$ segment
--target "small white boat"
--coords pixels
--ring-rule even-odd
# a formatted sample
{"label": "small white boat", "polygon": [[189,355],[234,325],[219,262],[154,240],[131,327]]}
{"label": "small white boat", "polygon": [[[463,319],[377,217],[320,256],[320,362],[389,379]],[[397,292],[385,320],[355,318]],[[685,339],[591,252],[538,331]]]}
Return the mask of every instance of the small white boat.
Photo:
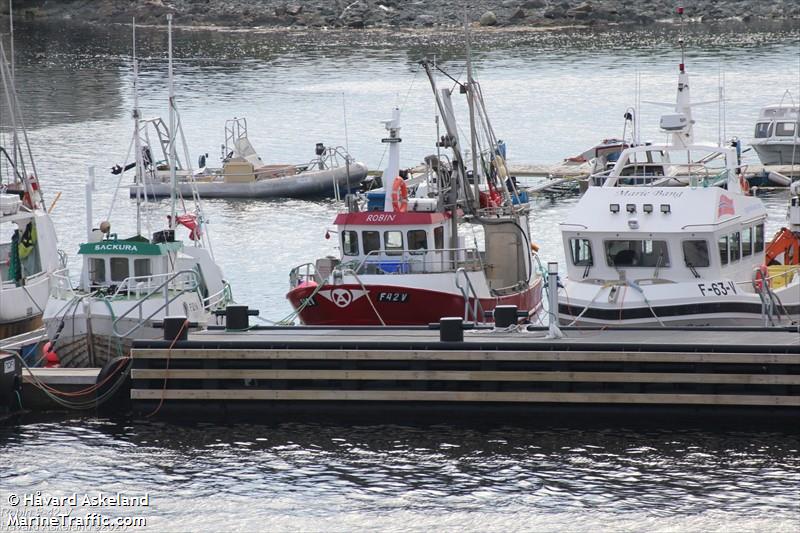
{"label": "small white boat", "polygon": [[[87,242],[81,244],[78,254],[82,257],[82,272],[79,286],[73,289],[69,274],[66,269],[54,277],[55,282],[44,315],[49,342],[45,347],[46,356],[55,355],[62,366],[74,367],[103,366],[116,357],[128,356],[133,340],[160,338],[164,332],[154,324],[168,316],[186,316],[189,322],[201,327],[213,320],[214,311],[220,310],[231,301],[230,289],[213,257],[199,199],[195,191],[192,195],[196,212],[180,214],[176,211],[180,195],[173,185],[171,208],[166,229],[155,232],[150,239],[142,235],[142,195],[137,196],[137,233],[129,238],[120,238],[112,232],[110,222],[102,222],[93,230],[91,192],[94,178],[91,174],[87,190]],[[133,146],[137,164],[127,168],[135,168],[135,183],[142,183],[146,166],[142,164],[144,137],[140,124],[136,84],[138,69],[134,53],[134,135]],[[177,116],[172,79],[172,56],[170,47],[169,61],[170,121],[174,132]],[[177,181],[175,169],[177,138],[172,138],[168,145],[167,157],[173,184]],[[174,236],[179,224],[188,228],[193,245],[187,246]],[[171,15],[168,15],[169,26],[171,43]],[[186,150],[185,139],[180,138]]]}
{"label": "small white boat", "polygon": [[[789,165],[800,164],[800,106],[793,103],[787,104],[782,100],[780,104],[767,106],[761,109],[755,126],[754,137],[750,143],[763,165]],[[786,98],[788,92],[783,96]]]}
{"label": "small white boat", "polygon": [[2,79],[7,107],[2,109],[3,128],[11,142],[0,148],[0,253],[0,339],[40,328],[42,315],[49,296],[51,279],[55,272],[64,266],[57,245],[56,234],[53,223],[46,208],[30,146],[21,118],[19,105],[2,42],[0,42],[0,75]]}
{"label": "small white boat", "polygon": [[[652,176],[643,174],[646,167],[633,163],[644,158],[648,150],[670,157],[689,152],[698,160],[719,161],[720,148],[697,145],[679,148],[664,145],[639,147],[625,150],[602,187],[590,187],[560,227],[566,254],[567,276],[559,295],[559,314],[563,324],[610,326],[720,325],[725,326],[755,326],[796,324],[800,318],[800,265],[768,265],[765,237],[766,208],[760,199],[746,194],[742,187],[743,178],[737,174],[737,154],[734,148],[721,149],[726,168],[724,188],[712,185],[704,178],[717,172],[693,164],[689,187],[625,186],[625,179],[652,185]],[[625,169],[635,169],[636,173],[625,175]]]}
{"label": "small white boat", "polygon": [[[226,122],[226,141],[223,147],[222,168],[214,169],[206,167],[207,154],[199,158],[199,170],[194,172],[177,160],[178,187],[181,194],[191,196],[193,189],[204,198],[238,198],[242,199],[263,198],[342,197],[349,192],[357,190],[362,180],[366,179],[368,170],[365,164],[354,160],[343,147],[327,147],[320,143],[315,146],[316,157],[303,165],[279,164],[265,164],[255,151],[247,136],[247,123],[245,118],[235,118]],[[152,161],[150,146],[146,144],[144,161],[145,171],[144,190],[149,197],[167,197],[172,193],[168,168],[162,163]],[[167,128],[160,119],[152,119],[143,122],[146,128],[151,127],[159,139],[162,152],[169,137]],[[137,194],[137,189],[131,188],[131,198]]]}

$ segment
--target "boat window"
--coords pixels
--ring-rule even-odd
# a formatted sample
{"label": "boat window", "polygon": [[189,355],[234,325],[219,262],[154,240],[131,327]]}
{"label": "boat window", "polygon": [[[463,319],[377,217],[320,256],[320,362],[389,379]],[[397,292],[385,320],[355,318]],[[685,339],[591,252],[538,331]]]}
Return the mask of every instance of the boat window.
{"label": "boat window", "polygon": [[363,231],[362,234],[364,254],[368,254],[381,248],[380,243],[380,231]]}
{"label": "boat window", "polygon": [[764,248],[764,224],[760,224],[755,227],[754,249],[754,253],[763,252]]}
{"label": "boat window", "polygon": [[611,241],[605,241],[605,248],[608,265],[614,267],[669,267],[669,261],[668,250],[666,241],[640,240],[615,240]]}
{"label": "boat window", "polygon": [[593,259],[592,255],[591,244],[588,239],[580,239],[572,238],[570,241],[570,247],[573,266],[593,266]]}
{"label": "boat window", "polygon": [[776,136],[794,136],[795,130],[795,124],[791,122],[781,122],[776,124]]}
{"label": "boat window", "polygon": [[151,263],[149,259],[134,259],[134,276],[139,277],[143,277],[152,275],[151,268]]}
{"label": "boat window", "polygon": [[720,257],[721,265],[728,265],[728,236],[723,236],[719,238],[718,244]]}
{"label": "boat window", "polygon": [[408,250],[427,250],[427,234],[425,230],[409,230],[407,234]]}
{"label": "boat window", "polygon": [[746,257],[752,255],[752,250],[753,246],[752,239],[752,228],[744,228],[741,233],[742,257]]}
{"label": "boat window", "polygon": [[434,229],[434,244],[436,249],[440,250],[444,248],[444,228],[440,226]]}
{"label": "boat window", "polygon": [[757,122],[755,130],[755,138],[766,138],[771,136],[772,126],[772,122]]}
{"label": "boat window", "polygon": [[403,237],[401,231],[386,231],[384,234],[384,246],[387,255],[401,255],[403,250]]}
{"label": "boat window", "polygon": [[127,257],[120,258],[112,257],[110,260],[111,281],[117,281],[115,282],[123,281],[129,277],[129,262]]}
{"label": "boat window", "polygon": [[730,235],[729,243],[730,249],[730,258],[729,258],[731,262],[738,261],[740,258],[740,232],[736,232]]}
{"label": "boat window", "polygon": [[90,279],[93,284],[105,283],[106,279],[106,266],[104,258],[91,258],[90,261],[89,275]]}
{"label": "boat window", "polygon": [[707,242],[704,240],[687,240],[682,242],[685,265],[688,267],[693,267],[698,268],[710,266],[710,260]]}
{"label": "boat window", "polygon": [[351,256],[358,255],[359,251],[358,244],[358,235],[356,231],[346,230],[342,232],[342,251],[344,255],[349,255]]}

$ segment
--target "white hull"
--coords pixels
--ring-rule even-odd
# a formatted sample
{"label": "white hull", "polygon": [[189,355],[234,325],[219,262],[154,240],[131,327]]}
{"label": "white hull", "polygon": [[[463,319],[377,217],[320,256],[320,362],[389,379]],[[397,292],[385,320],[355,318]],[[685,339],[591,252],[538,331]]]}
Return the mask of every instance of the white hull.
{"label": "white hull", "polygon": [[763,165],[785,165],[800,164],[800,141],[799,144],[779,142],[777,143],[753,143],[752,145]]}
{"label": "white hull", "polygon": [[[730,280],[707,281],[700,279],[690,282],[638,285],[639,290],[633,284],[612,286],[566,280],[559,296],[559,314],[562,325],[593,326],[744,326],[759,327],[765,325],[760,297],[746,285],[736,284]],[[773,318],[775,325],[791,325],[800,321],[800,279],[796,276],[792,283],[774,291],[785,309],[777,309],[782,316]]]}
{"label": "white hull", "polygon": [[102,366],[113,357],[128,355],[133,339],[163,339],[163,329],[153,327],[152,323],[170,315],[186,315],[189,321],[205,326],[212,316],[204,309],[198,295],[194,293],[185,293],[169,305],[169,311],[160,308],[163,304],[163,298],[152,298],[136,309],[128,316],[123,316],[137,304],[137,300],[106,300],[95,298],[85,298],[76,303],[72,298],[52,298],[45,309],[44,321],[48,338],[55,341],[55,349],[63,367]]}

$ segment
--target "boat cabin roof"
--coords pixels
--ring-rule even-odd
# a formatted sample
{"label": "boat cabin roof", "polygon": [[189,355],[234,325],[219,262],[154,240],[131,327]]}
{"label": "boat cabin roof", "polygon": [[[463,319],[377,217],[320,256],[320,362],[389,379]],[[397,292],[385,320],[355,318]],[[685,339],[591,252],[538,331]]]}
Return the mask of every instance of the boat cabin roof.
{"label": "boat cabin roof", "polygon": [[779,104],[777,105],[771,105],[763,107],[760,111],[759,116],[759,120],[789,119],[798,120],[800,117],[800,106],[787,104]]}
{"label": "boat cabin roof", "polygon": [[127,256],[131,255],[144,256],[161,256],[166,255],[171,252],[176,252],[182,249],[183,243],[179,241],[153,243],[142,237],[134,237],[127,239],[104,239],[99,241],[80,244],[79,254],[86,255],[106,255]]}
{"label": "boat cabin roof", "polygon": [[601,233],[640,233],[646,235],[657,233],[705,232],[712,233],[732,225],[745,224],[766,218],[767,212],[762,202],[757,198],[732,193],[718,187],[697,188],[683,187],[590,187],[560,227],[562,231]]}

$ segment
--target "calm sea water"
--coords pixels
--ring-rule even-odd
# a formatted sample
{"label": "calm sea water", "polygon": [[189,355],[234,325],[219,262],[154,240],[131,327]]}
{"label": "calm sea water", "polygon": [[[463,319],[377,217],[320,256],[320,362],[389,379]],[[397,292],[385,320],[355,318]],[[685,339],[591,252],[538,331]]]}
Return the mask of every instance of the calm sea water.
{"label": "calm sea water", "polygon": [[[40,490],[55,496],[95,491],[151,494],[151,505],[144,513],[154,530],[300,530],[380,528],[394,530],[671,530],[796,531],[800,524],[800,444],[795,428],[759,431],[553,427],[526,420],[525,427],[433,426],[298,424],[184,426],[137,421],[76,418],[69,420],[30,420],[0,431],[0,511],[7,512],[7,495]],[[431,56],[454,75],[463,75],[461,36],[455,33],[287,32],[239,33],[178,31],[175,37],[176,77],[179,105],[193,160],[206,151],[216,161],[226,118],[247,116],[251,141],[266,162],[301,162],[311,158],[316,141],[344,146],[375,169],[383,165],[382,124],[396,104],[402,106],[402,164],[410,167],[435,150],[432,93],[416,61]],[[494,32],[475,35],[475,64],[497,132],[508,143],[510,160],[522,163],[554,163],[622,130],[623,110],[633,103],[635,74],[640,73],[644,100],[673,102],[679,54],[670,31],[628,32]],[[117,181],[105,169],[123,161],[132,133],[129,27],[79,32],[56,28],[22,26],[18,31],[17,81],[42,181],[50,200],[62,192],[54,211],[62,248],[73,256],[85,232],[83,192],[87,165],[97,166],[96,221],[109,216],[114,230],[124,236],[134,230],[133,205],[124,189],[109,213]],[[284,298],[290,267],[336,251],[334,241],[323,238],[339,206],[331,201],[208,201],[204,202],[212,223],[214,249],[238,300],[259,308],[268,319],[279,319],[291,310]],[[759,107],[779,100],[787,88],[800,97],[800,31],[790,27],[689,29],[687,62],[695,101],[716,100],[719,74],[724,72],[727,89],[726,136],[749,137]],[[153,28],[140,30],[141,103],[145,116],[166,115],[165,30]],[[578,199],[539,198],[534,209],[533,230],[545,260],[563,258],[557,225]],[[720,122],[715,104],[697,109],[697,138],[716,141]],[[658,106],[642,105],[642,136],[658,141]],[[773,229],[783,224],[787,195],[766,194]],[[148,230],[161,229],[167,204],[148,209]]]}

